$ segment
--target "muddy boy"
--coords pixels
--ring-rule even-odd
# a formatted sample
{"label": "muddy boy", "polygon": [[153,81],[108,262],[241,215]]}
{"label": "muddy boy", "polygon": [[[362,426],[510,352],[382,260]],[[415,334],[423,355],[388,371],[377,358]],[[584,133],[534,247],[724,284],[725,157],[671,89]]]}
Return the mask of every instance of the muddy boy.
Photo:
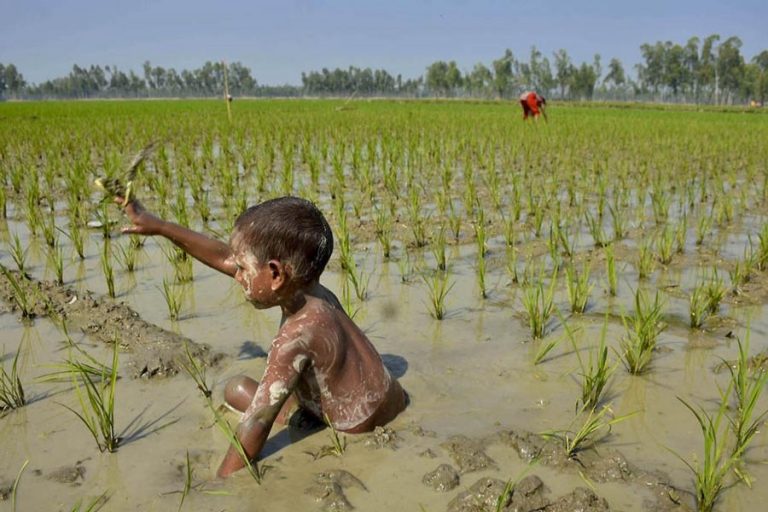
{"label": "muddy boy", "polygon": [[[280,307],[282,312],[281,324],[269,350],[266,369],[260,383],[242,375],[227,382],[224,399],[232,407],[244,413],[237,430],[237,435],[247,455],[253,459],[258,456],[275,421],[286,421],[292,408],[297,406],[321,421],[325,416],[337,430],[348,433],[367,432],[390,421],[405,408],[405,393],[383,365],[380,355],[365,335],[346,314],[334,294],[319,283],[319,278],[330,258],[333,248],[332,232],[322,213],[311,202],[295,197],[284,197],[264,202],[248,209],[237,218],[228,244],[159,218],[145,210],[135,199],[125,205],[124,210],[132,225],[123,228],[124,233],[163,236],[204,264],[234,278],[243,288],[246,299],[259,309]],[[218,470],[218,476],[226,477],[245,466],[244,461],[231,445]]]}

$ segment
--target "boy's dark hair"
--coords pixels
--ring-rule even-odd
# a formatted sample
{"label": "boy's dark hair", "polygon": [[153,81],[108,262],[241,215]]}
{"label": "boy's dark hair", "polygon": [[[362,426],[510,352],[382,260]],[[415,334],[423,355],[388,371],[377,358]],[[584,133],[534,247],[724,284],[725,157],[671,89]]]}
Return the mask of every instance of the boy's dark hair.
{"label": "boy's dark hair", "polygon": [[320,277],[333,251],[333,235],[327,220],[314,204],[302,198],[287,196],[269,200],[249,208],[236,219],[232,236],[232,241],[249,249],[260,263],[264,263],[272,259],[289,263],[293,271],[292,278],[303,284],[307,284]]}

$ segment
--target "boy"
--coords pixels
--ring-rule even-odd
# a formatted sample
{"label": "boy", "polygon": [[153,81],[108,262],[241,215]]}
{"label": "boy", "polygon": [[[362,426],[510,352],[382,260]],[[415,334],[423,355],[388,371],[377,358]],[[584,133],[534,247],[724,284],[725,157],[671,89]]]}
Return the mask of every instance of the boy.
{"label": "boy", "polygon": [[[137,200],[129,201],[123,209],[133,225],[123,228],[124,233],[163,236],[206,265],[232,277],[242,285],[246,297],[258,310],[278,306],[283,310],[279,332],[271,345],[263,378],[260,383],[246,377],[234,377],[225,388],[225,400],[230,406],[244,413],[236,434],[250,459],[258,456],[278,415],[285,421],[290,406],[289,397],[294,397],[300,408],[322,421],[325,416],[337,430],[348,433],[367,432],[390,421],[406,407],[405,393],[383,364],[380,356],[365,335],[346,314],[335,296],[318,282],[333,250],[333,233],[321,212],[309,201],[293,197],[282,197],[251,207],[237,218],[229,245],[159,218],[146,211]],[[244,461],[231,445],[218,470],[218,477],[226,477],[245,466]]]}
{"label": "boy", "polygon": [[539,113],[543,114],[545,120],[547,120],[545,109],[546,103],[546,99],[542,96],[532,91],[526,91],[520,95],[520,101],[523,111],[523,120],[527,120],[530,114],[533,116],[534,120],[538,119]]}

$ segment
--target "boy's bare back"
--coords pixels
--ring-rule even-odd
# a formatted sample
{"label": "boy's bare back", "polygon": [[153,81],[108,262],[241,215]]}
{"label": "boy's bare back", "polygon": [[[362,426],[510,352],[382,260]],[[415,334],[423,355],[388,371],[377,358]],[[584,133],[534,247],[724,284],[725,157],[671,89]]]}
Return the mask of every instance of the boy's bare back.
{"label": "boy's bare back", "polygon": [[[293,391],[298,401],[298,405],[321,420],[325,414],[336,430],[352,433],[368,431],[393,419],[405,406],[405,394],[397,381],[390,376],[378,353],[366,336],[346,315],[334,295],[319,284],[306,294],[306,303],[298,312],[284,319],[277,336],[272,343],[268,358],[267,369],[252,402],[243,419],[268,405],[281,401],[286,393]],[[291,382],[296,382],[294,389],[290,389]]]}

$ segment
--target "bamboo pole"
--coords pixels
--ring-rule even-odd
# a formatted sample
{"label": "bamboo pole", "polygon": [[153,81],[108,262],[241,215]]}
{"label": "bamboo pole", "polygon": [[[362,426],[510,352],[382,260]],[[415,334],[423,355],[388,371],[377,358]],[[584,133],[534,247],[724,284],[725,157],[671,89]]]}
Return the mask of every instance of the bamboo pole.
{"label": "bamboo pole", "polygon": [[231,103],[232,99],[229,93],[228,82],[228,77],[226,61],[222,61],[223,70],[224,76],[224,97],[227,108],[228,119],[231,124],[232,121]]}

